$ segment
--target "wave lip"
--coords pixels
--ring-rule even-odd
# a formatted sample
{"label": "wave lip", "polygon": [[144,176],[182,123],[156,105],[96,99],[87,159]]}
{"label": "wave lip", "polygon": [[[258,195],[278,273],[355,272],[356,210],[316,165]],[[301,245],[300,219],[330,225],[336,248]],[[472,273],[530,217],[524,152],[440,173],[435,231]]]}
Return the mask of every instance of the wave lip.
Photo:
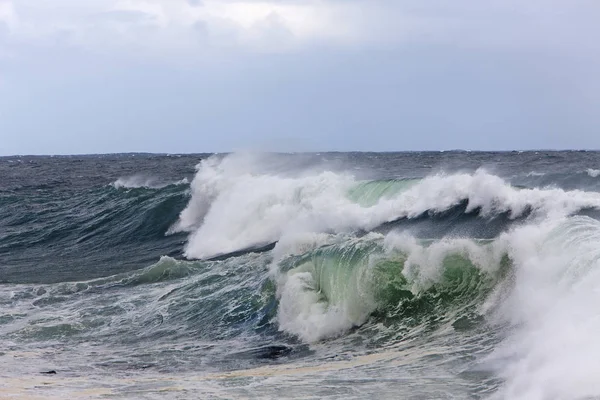
{"label": "wave lip", "polygon": [[440,174],[427,177],[421,180],[361,181],[348,174],[329,171],[310,171],[292,174],[256,168],[257,159],[234,155],[223,157],[212,157],[201,162],[191,185],[191,198],[170,232],[184,231],[190,234],[184,254],[189,258],[206,258],[279,241],[284,235],[300,232],[334,232],[369,231],[382,224],[403,218],[414,219],[426,214],[442,213],[466,201],[465,212],[489,218],[504,214],[513,219],[525,216],[538,217],[559,217],[575,213],[583,209],[600,209],[600,193],[552,188],[516,188],[501,178],[480,169],[472,173]]}

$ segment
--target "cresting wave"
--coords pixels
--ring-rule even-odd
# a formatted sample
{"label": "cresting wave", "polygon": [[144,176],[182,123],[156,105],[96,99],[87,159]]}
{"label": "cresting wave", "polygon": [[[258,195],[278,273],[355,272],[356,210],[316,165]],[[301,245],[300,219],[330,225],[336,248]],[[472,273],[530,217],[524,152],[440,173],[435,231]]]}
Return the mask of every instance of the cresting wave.
{"label": "cresting wave", "polygon": [[[280,301],[278,319],[280,328],[296,335],[309,342],[337,336],[354,327],[361,326],[370,318],[378,319],[385,315],[388,324],[399,326],[427,324],[427,319],[435,314],[438,321],[445,318],[469,318],[474,311],[475,300],[483,298],[506,271],[507,263],[506,252],[483,241],[460,239],[433,241],[420,241],[407,235],[391,233],[386,236],[374,234],[320,247],[297,256],[288,256],[278,262],[275,273]],[[462,315],[457,317],[455,311]]]}
{"label": "cresting wave", "polygon": [[[440,385],[427,377],[445,375],[441,389],[448,398],[548,399],[600,397],[600,346],[595,336],[600,329],[600,195],[595,178],[585,170],[595,162],[546,170],[547,157],[534,168],[545,173],[529,174],[522,166],[494,174],[474,163],[470,172],[420,174],[387,159],[372,179],[350,173],[362,170],[357,165],[377,165],[379,155],[351,156],[364,164],[324,166],[290,157],[271,159],[266,155],[235,154],[202,159],[191,184],[176,179],[191,175],[192,157],[186,167],[161,175],[156,160],[149,159],[144,168],[113,171],[109,179],[100,173],[91,184],[78,181],[80,172],[46,182],[13,183],[1,195],[0,219],[6,222],[0,237],[0,252],[7,267],[14,263],[14,275],[6,267],[0,279],[0,336],[33,352],[59,344],[75,351],[52,352],[55,362],[78,370],[163,372],[241,370],[253,377],[258,365],[282,366],[320,372],[305,386],[318,387],[332,376],[324,373],[332,364],[371,354],[385,355],[387,361],[343,370],[351,376],[333,389],[365,376],[384,379],[388,391],[399,373],[402,388],[411,379],[424,388],[422,398],[436,397]],[[19,270],[37,263],[53,273],[44,279]],[[411,161],[428,162],[429,156],[408,156]],[[278,394],[282,383],[273,377]]]}
{"label": "cresting wave", "polygon": [[[419,241],[405,234],[373,235],[319,247],[297,256],[288,256],[277,262],[277,285],[280,304],[277,317],[280,328],[311,342],[339,335],[367,322],[391,327],[381,343],[393,343],[449,325],[456,331],[470,329],[485,320],[490,329],[506,333],[504,340],[483,363],[481,368],[496,370],[507,382],[498,398],[524,399],[583,398],[600,394],[596,378],[600,370],[600,349],[595,333],[600,327],[600,312],[597,308],[600,283],[600,221],[587,217],[563,217],[550,221],[517,227],[490,241],[456,238],[428,241]],[[460,339],[454,338],[454,345],[460,345]]]}
{"label": "cresting wave", "polygon": [[[371,334],[362,339],[384,348],[411,341],[439,341],[446,331],[453,332],[450,346],[472,346],[468,332],[483,328],[489,332],[484,339],[499,335],[503,342],[483,350],[492,353],[482,361],[481,370],[495,370],[506,382],[496,397],[515,399],[580,398],[600,394],[596,376],[600,371],[596,333],[600,326],[600,313],[595,306],[599,300],[600,222],[589,217],[577,216],[520,226],[492,240],[457,238],[423,241],[403,233],[371,234],[358,238],[336,235],[304,235],[293,242],[280,242],[272,257],[251,254],[218,262],[180,261],[165,256],[156,264],[143,270],[87,282],[30,287],[0,300],[4,303],[32,299],[42,318],[35,325],[7,334],[12,339],[75,337],[86,338],[100,333],[113,338],[115,327],[126,338],[131,326],[140,331],[130,340],[143,340],[141,345],[167,342],[185,332],[198,339],[239,341],[249,335],[249,326],[257,335],[269,329],[273,317],[278,328],[311,343],[341,335],[358,326]],[[99,308],[97,296],[107,291],[120,295],[116,303],[112,297],[101,302],[102,317],[88,313],[91,307]],[[58,319],[54,311],[56,305],[69,300],[70,296],[77,298]],[[113,346],[127,346],[128,351],[142,351],[131,341],[117,341]],[[270,272],[262,263],[271,259]],[[256,352],[247,343],[243,351]],[[130,288],[125,292],[114,292],[121,287]],[[271,280],[277,284],[274,291],[269,284]],[[273,301],[279,302],[274,314]]]}
{"label": "cresting wave", "polygon": [[[600,193],[552,188],[516,188],[503,179],[480,169],[472,173],[439,174],[416,180],[361,181],[348,174],[329,171],[288,174],[263,169],[258,158],[234,155],[223,158],[213,157],[201,162],[191,186],[191,199],[171,231],[190,232],[184,254],[189,258],[205,258],[276,242],[270,270],[278,301],[277,326],[309,343],[342,335],[356,327],[378,324],[392,327],[387,334],[397,340],[449,326],[456,330],[483,324],[504,333],[482,368],[493,369],[506,380],[499,398],[545,399],[550,393],[561,398],[600,395],[595,376],[600,373],[599,348],[593,334],[600,328],[600,312],[596,310],[600,283],[600,221],[585,215],[586,210],[600,210]],[[392,221],[436,217],[463,204],[461,219],[471,214],[484,223],[505,216],[508,222],[497,236],[484,238],[456,234],[425,239],[412,236],[410,228],[377,233],[377,227]],[[572,365],[585,365],[585,373],[573,372]]]}
{"label": "cresting wave", "polygon": [[361,181],[346,173],[324,172],[285,174],[266,169],[257,156],[235,154],[224,157],[212,157],[202,161],[191,184],[191,199],[170,232],[191,232],[184,254],[190,258],[205,258],[278,241],[286,235],[304,232],[350,232],[360,230],[369,231],[385,223],[403,218],[412,219],[423,215],[441,213],[466,201],[466,212],[489,218],[505,213],[512,219],[527,215],[554,218],[571,214],[584,209],[600,209],[600,193],[576,190],[570,191],[554,188],[519,189],[512,186],[501,178],[480,169],[473,173],[439,174],[420,180]]}

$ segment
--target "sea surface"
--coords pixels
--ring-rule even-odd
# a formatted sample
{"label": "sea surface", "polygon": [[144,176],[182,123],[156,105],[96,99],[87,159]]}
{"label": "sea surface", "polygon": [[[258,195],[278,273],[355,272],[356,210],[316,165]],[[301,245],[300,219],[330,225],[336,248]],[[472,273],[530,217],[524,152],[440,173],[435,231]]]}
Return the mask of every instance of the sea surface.
{"label": "sea surface", "polygon": [[0,160],[0,398],[47,399],[229,399],[233,398],[356,399],[508,399],[547,400],[600,398],[600,152],[475,152],[453,151],[416,153],[207,154],[187,155],[126,154],[77,156],[11,156]]}

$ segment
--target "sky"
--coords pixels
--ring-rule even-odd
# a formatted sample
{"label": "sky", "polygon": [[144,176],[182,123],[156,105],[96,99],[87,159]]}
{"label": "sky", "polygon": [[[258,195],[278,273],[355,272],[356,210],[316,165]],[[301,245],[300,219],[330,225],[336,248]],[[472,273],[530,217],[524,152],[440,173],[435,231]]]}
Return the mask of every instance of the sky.
{"label": "sky", "polygon": [[600,3],[596,0],[263,0],[0,0],[0,155],[27,154],[65,154],[131,152],[188,153],[251,150],[274,151],[351,151],[600,149]]}

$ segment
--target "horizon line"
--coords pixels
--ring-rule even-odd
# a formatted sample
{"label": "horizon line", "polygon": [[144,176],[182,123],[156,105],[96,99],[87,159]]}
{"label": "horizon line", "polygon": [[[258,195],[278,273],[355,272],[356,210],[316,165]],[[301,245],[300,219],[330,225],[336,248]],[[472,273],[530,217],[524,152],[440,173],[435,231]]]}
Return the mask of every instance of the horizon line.
{"label": "horizon line", "polygon": [[346,151],[334,150],[310,151],[270,151],[246,150],[215,152],[159,152],[137,151],[112,152],[102,153],[73,153],[37,154],[32,153],[28,154],[16,154],[0,155],[0,158],[29,157],[65,157],[88,156],[105,156],[128,155],[144,155],[167,156],[213,155],[224,154],[247,153],[284,154],[303,154],[362,153],[366,154],[370,153],[387,154],[418,153],[520,153],[543,152],[599,152],[600,149],[578,149],[574,148],[568,149],[551,149],[537,148],[539,149],[484,150],[462,149],[434,150],[387,150],[383,151],[363,150],[350,150]]}

